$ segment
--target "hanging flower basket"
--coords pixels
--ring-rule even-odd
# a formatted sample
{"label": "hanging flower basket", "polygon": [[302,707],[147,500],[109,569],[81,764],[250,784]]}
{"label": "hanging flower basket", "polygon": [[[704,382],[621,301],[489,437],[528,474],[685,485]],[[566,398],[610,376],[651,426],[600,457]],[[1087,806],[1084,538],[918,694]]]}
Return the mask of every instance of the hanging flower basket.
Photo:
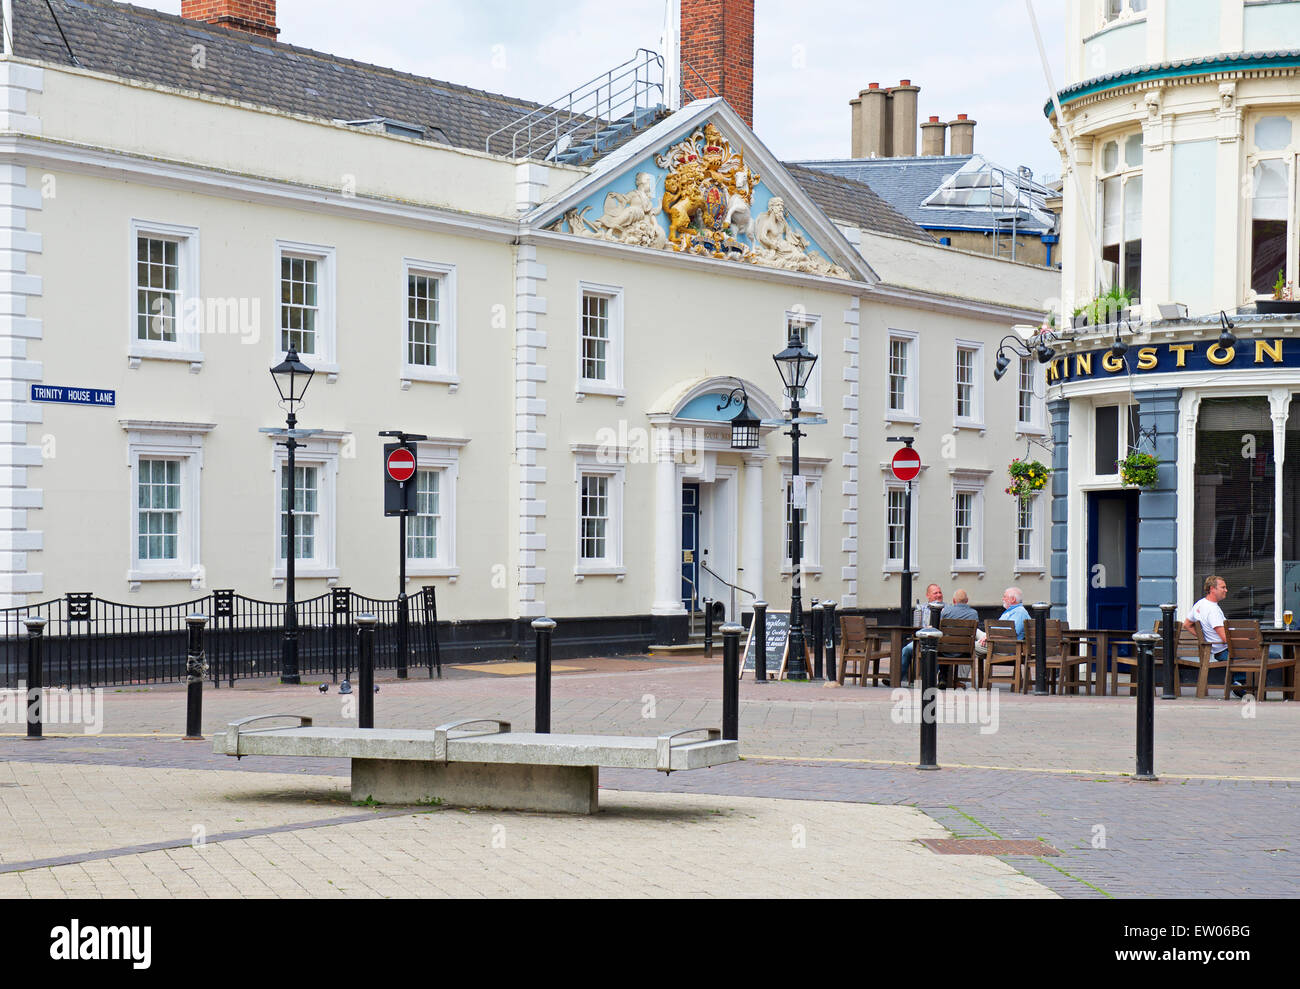
{"label": "hanging flower basket", "polygon": [[1030,496],[1044,489],[1052,473],[1051,469],[1037,461],[1027,461],[1016,459],[1009,465],[1008,472],[1012,480],[1011,486],[1006,489],[1006,493],[1018,498]]}
{"label": "hanging flower basket", "polygon": [[1118,463],[1120,476],[1124,485],[1142,488],[1150,488],[1155,486],[1158,480],[1160,462],[1151,454],[1134,452]]}

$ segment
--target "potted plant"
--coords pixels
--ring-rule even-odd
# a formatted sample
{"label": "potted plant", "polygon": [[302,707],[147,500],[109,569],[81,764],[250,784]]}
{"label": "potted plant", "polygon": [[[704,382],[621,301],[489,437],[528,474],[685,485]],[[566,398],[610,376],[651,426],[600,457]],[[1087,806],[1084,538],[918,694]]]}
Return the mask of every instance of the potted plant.
{"label": "potted plant", "polygon": [[1285,271],[1279,271],[1274,287],[1272,299],[1262,299],[1257,301],[1257,313],[1262,314],[1295,314],[1300,313],[1300,301],[1295,300],[1293,283],[1285,281]]}
{"label": "potted plant", "polygon": [[1052,473],[1051,469],[1039,462],[1016,459],[1007,468],[1013,483],[1006,489],[1006,493],[1017,498],[1030,496],[1044,489]]}
{"label": "potted plant", "polygon": [[1154,487],[1158,480],[1160,462],[1151,454],[1136,452],[1132,452],[1117,464],[1123,485],[1144,488]]}
{"label": "potted plant", "polygon": [[1113,325],[1129,315],[1134,297],[1130,291],[1115,286],[1099,297],[1074,310],[1074,325],[1077,329],[1082,326],[1100,327]]}

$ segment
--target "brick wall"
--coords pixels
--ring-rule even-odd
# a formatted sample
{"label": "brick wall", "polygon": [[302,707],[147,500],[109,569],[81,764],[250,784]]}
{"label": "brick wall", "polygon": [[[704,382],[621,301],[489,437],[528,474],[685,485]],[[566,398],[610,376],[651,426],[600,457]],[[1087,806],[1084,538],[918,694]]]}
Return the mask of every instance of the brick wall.
{"label": "brick wall", "polygon": [[699,98],[706,98],[708,93],[701,93],[700,79],[726,100],[751,128],[753,119],[754,0],[681,0],[681,49],[683,89]]}
{"label": "brick wall", "polygon": [[216,25],[230,28],[272,39],[277,37],[279,30],[276,26],[276,0],[182,0],[182,16],[188,19],[203,21]]}

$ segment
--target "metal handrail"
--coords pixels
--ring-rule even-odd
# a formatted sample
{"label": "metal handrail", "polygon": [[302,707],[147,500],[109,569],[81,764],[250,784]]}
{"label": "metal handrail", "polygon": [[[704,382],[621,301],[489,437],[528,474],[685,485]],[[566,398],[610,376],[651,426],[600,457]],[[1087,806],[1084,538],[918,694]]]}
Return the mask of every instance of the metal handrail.
{"label": "metal handrail", "polygon": [[[593,134],[626,114],[629,105],[633,115],[643,107],[649,109],[664,103],[664,58],[659,53],[642,48],[630,59],[489,135],[485,142],[485,151],[495,153],[493,145],[499,138],[508,137],[510,141],[509,155],[513,158],[552,157],[560,147],[561,140],[589,127]],[[653,102],[651,97],[657,90],[658,100]]]}
{"label": "metal handrail", "polygon": [[757,594],[744,588],[729,582],[715,572],[705,563],[701,562],[700,566],[718,581],[731,590],[731,611],[732,621],[737,620],[737,609],[736,592],[741,592],[747,594],[756,601],[758,600]]}
{"label": "metal handrail", "polygon": [[[688,70],[698,81],[708,93],[708,98],[717,98],[718,94],[697,70],[689,63],[683,60],[681,64],[683,70]],[[692,101],[707,98],[703,96],[696,96],[693,90],[687,88],[684,71],[680,86],[681,101],[683,106],[687,104],[686,96],[689,92]]]}

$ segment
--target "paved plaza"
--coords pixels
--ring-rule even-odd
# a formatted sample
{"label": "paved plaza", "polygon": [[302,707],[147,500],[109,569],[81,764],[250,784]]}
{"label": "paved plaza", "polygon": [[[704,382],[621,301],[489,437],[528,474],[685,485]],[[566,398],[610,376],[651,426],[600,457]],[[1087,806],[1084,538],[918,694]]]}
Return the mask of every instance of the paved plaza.
{"label": "paved plaza", "polygon": [[[1133,781],[1135,702],[1129,698],[998,696],[996,706],[969,707],[969,723],[939,726],[940,773],[915,771],[918,730],[906,703],[886,689],[746,682],[741,687],[741,763],[671,776],[625,770],[602,770],[601,814],[588,818],[430,807],[376,808],[350,802],[345,760],[229,759],[181,738],[186,694],[178,687],[105,691],[102,735],[51,726],[44,742],[27,742],[15,724],[0,739],[0,896],[885,896],[997,897],[1294,896],[1300,881],[1300,704],[1183,699],[1156,704],[1156,784]],[[554,682],[554,731],[651,735],[721,722],[721,668],[700,659],[568,660]],[[376,700],[377,726],[425,728],[477,716],[503,717],[521,732],[532,728],[534,682],[526,672],[449,669],[444,680],[385,681]],[[354,714],[335,690],[322,695],[314,681],[292,688],[252,681],[205,693],[205,734],[239,718],[284,713],[311,715],[317,725],[345,725]],[[1011,857],[936,854],[918,842],[948,837],[1037,840],[1061,853]]]}

